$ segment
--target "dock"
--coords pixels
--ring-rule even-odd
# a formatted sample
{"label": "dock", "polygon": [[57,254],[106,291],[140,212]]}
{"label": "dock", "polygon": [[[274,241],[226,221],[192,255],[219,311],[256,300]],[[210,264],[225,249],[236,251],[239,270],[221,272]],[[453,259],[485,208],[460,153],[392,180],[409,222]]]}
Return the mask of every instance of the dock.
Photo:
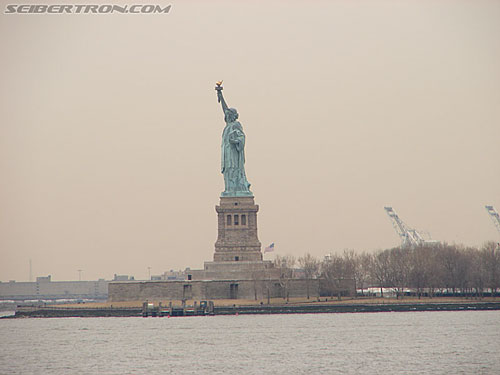
{"label": "dock", "polygon": [[194,302],[193,306],[187,306],[184,300],[181,307],[174,307],[171,301],[168,306],[162,306],[161,302],[157,304],[152,303],[147,301],[143,303],[142,310],[142,317],[169,317],[192,316],[207,316],[214,315],[214,310],[215,310],[213,301],[206,301]]}

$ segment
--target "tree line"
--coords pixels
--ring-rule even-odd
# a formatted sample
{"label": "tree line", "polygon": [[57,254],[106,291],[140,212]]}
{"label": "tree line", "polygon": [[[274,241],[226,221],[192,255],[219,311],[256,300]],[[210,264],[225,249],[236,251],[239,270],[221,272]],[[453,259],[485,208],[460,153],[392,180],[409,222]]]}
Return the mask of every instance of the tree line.
{"label": "tree line", "polygon": [[274,261],[275,268],[280,270],[280,281],[285,291],[290,279],[299,277],[309,279],[321,278],[331,293],[339,297],[346,291],[346,281],[353,283],[353,289],[362,291],[368,287],[378,287],[382,296],[385,288],[392,288],[399,299],[409,289],[420,298],[423,294],[433,298],[437,294],[446,294],[482,297],[487,290],[492,295],[497,295],[500,288],[500,245],[493,242],[487,242],[481,248],[469,247],[461,245],[440,244],[406,249],[398,247],[369,253],[365,252],[359,253],[347,249],[341,254],[332,254],[320,259],[308,254],[298,258],[288,255],[283,256],[277,255]]}

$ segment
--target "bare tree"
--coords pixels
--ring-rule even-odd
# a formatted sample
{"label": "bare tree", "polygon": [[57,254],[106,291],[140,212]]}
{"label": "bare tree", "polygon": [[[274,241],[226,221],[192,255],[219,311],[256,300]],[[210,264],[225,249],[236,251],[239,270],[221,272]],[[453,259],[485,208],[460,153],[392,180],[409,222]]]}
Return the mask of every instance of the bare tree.
{"label": "bare tree", "polygon": [[487,283],[487,273],[485,267],[486,265],[482,256],[482,253],[477,250],[478,249],[468,248],[465,255],[466,255],[470,264],[470,286],[474,288],[476,298],[483,299],[484,289]]}
{"label": "bare tree", "polygon": [[310,283],[311,279],[315,278],[319,275],[320,262],[314,257],[308,253],[301,257],[298,258],[298,263],[300,267],[304,270],[306,281],[306,287],[307,299],[311,298],[310,297]]}
{"label": "bare tree", "polygon": [[434,297],[435,291],[444,287],[444,269],[443,265],[440,261],[441,246],[433,246],[428,248],[429,252],[428,272],[427,283],[427,287],[429,290],[429,297]]}
{"label": "bare tree", "polygon": [[389,251],[386,250],[377,252],[372,258],[370,268],[370,273],[372,280],[376,282],[380,288],[381,296],[383,298],[383,288],[388,286],[390,282],[389,277]]}
{"label": "bare tree", "polygon": [[[426,291],[431,298],[438,289],[452,291],[454,296],[458,294],[479,298],[483,296],[485,289],[489,288],[494,296],[500,288],[500,245],[489,241],[480,249],[458,245],[441,244],[434,246],[423,246],[410,249],[395,248],[377,251],[373,254],[362,253],[358,254],[351,250],[345,250],[342,255],[329,255],[320,263],[309,254],[299,258],[299,264],[304,270],[305,277],[309,280],[319,273],[322,279],[322,283],[331,295],[336,295],[340,299],[342,293],[348,289],[352,289],[352,281],[356,290],[363,287],[367,280],[378,286],[383,297],[384,288],[393,288],[396,293],[397,298],[403,297],[406,287],[416,291],[419,300]],[[284,298],[288,295],[289,281],[293,276],[292,266],[295,262],[294,257],[291,262],[287,257],[277,257],[275,263],[281,274],[280,280],[282,287],[285,292]],[[310,294],[308,283],[307,290],[308,299]]]}
{"label": "bare tree", "polygon": [[370,276],[370,269],[372,261],[372,255],[364,252],[356,256],[355,276],[357,287],[361,289],[361,295],[364,296],[364,287],[366,283]]}
{"label": "bare tree", "polygon": [[371,259],[371,255],[364,253],[358,254],[352,250],[344,250],[343,257],[345,263],[346,271],[345,269],[347,275],[351,275],[354,282],[355,298],[357,298],[357,291],[360,287],[363,295],[363,290],[364,284],[369,276]]}
{"label": "bare tree", "polygon": [[336,294],[339,301],[341,299],[342,291],[349,290],[348,286],[354,277],[353,272],[353,268],[345,258],[337,255],[333,255],[323,260],[321,264],[321,274],[325,281],[331,294]]}
{"label": "bare tree", "polygon": [[473,273],[473,260],[470,254],[474,251],[471,249],[462,247],[458,247],[457,267],[458,277],[458,282],[459,288],[462,294],[468,295],[472,295]]}
{"label": "bare tree", "polygon": [[482,246],[481,250],[481,257],[483,261],[484,269],[485,274],[486,272],[486,283],[491,290],[492,297],[497,293],[497,291],[500,287],[500,244],[492,242],[487,242]]}
{"label": "bare tree", "polygon": [[409,282],[409,286],[416,289],[417,296],[420,300],[424,288],[429,286],[431,273],[431,264],[434,262],[432,248],[426,247],[417,247],[409,250]]}
{"label": "bare tree", "polygon": [[283,298],[289,301],[290,281],[294,277],[294,272],[293,268],[296,262],[296,258],[290,255],[281,256],[277,255],[274,260],[274,265],[279,271],[279,282],[283,292]]}
{"label": "bare tree", "polygon": [[447,244],[443,244],[439,254],[438,262],[441,263],[443,272],[442,277],[442,285],[447,288],[451,288],[455,296],[458,287],[460,283],[460,270],[459,261],[460,253],[457,247]]}
{"label": "bare tree", "polygon": [[352,278],[354,282],[354,288],[355,292],[354,295],[356,298],[357,292],[357,284],[358,280],[356,276],[356,271],[358,260],[357,256],[353,250],[345,249],[342,256],[344,264],[344,272],[345,276]]}
{"label": "bare tree", "polygon": [[404,296],[404,288],[408,287],[410,268],[410,260],[409,253],[406,249],[398,248],[394,248],[389,251],[389,268],[388,273],[389,277],[390,285],[396,292],[397,298]]}

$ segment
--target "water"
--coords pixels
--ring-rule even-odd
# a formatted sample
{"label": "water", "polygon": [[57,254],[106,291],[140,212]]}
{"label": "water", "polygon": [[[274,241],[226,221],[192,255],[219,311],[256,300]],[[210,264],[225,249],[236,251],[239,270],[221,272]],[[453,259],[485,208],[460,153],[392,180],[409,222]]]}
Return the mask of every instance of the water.
{"label": "water", "polygon": [[459,312],[418,312],[394,313],[269,315],[168,318],[82,318],[16,319],[0,320],[0,374],[282,374],[500,374],[500,311]]}

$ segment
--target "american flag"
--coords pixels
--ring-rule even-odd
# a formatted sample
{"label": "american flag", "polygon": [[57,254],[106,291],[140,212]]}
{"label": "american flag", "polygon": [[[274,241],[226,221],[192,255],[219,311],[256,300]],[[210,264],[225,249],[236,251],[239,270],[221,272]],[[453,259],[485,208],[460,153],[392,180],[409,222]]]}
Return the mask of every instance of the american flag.
{"label": "american flag", "polygon": [[264,253],[270,252],[274,251],[274,242],[272,243],[267,247],[264,249]]}

